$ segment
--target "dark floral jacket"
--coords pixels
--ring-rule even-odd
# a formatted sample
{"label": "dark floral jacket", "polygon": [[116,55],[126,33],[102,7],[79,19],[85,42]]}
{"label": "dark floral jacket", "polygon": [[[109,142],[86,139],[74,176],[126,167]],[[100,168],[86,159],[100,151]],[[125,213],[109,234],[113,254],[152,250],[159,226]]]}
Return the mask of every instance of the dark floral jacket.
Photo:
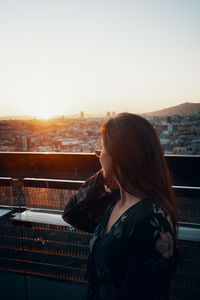
{"label": "dark floral jacket", "polygon": [[106,234],[103,234],[113,208],[116,203],[120,198],[119,190],[111,191],[106,191],[104,185],[103,179],[101,171],[99,171],[85,182],[76,194],[70,199],[63,212],[63,219],[67,222],[80,229],[93,233],[90,243],[90,253],[88,261],[86,277],[88,284],[87,296],[84,299],[91,300],[164,300],[168,299],[168,294],[171,281],[177,265],[178,255],[175,236],[170,223],[170,219],[166,212],[153,201],[146,197],[126,210],[113,225],[110,231]]}

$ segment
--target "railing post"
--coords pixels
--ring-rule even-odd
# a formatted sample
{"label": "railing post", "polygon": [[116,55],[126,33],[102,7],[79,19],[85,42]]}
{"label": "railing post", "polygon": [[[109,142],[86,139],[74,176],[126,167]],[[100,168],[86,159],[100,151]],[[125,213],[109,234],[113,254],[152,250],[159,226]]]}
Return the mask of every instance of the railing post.
{"label": "railing post", "polygon": [[24,178],[12,178],[12,201],[13,207],[18,207],[21,212],[21,207],[22,207],[26,206],[25,195],[24,182]]}

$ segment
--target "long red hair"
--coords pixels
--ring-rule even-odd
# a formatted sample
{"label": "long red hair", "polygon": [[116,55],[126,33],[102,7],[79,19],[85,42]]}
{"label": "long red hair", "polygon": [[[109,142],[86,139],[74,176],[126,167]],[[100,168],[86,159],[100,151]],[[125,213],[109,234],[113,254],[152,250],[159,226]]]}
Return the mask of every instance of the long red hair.
{"label": "long red hair", "polygon": [[101,129],[101,132],[105,148],[112,159],[114,173],[118,181],[124,190],[133,195],[139,197],[143,197],[147,196],[155,201],[170,215],[173,225],[174,230],[176,231],[177,223],[177,209],[175,204],[171,178],[170,174],[163,152],[158,135],[152,125],[144,118],[136,114],[122,113],[110,119],[104,123]]}

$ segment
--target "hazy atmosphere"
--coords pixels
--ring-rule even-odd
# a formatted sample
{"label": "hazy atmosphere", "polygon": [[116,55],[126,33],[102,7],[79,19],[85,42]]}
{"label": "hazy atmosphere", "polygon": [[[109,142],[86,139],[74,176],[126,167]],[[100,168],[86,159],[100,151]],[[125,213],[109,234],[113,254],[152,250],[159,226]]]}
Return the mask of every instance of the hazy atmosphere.
{"label": "hazy atmosphere", "polygon": [[78,113],[82,110],[88,113],[103,113],[110,111],[148,112],[179,104],[187,101],[195,103],[200,102],[200,37],[199,33],[200,23],[200,2],[196,0],[155,1],[143,0],[139,1],[117,0],[83,0],[21,1],[8,0],[0,2],[0,38],[1,42],[0,57],[0,115],[20,115],[47,116]]}

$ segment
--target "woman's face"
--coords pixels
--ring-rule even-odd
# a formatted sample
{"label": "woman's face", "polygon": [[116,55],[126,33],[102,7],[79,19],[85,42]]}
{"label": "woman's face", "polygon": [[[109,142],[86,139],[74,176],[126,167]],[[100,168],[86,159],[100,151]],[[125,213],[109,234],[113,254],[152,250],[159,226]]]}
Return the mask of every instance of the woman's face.
{"label": "woman's face", "polygon": [[103,141],[102,144],[102,150],[100,156],[100,163],[102,167],[104,175],[105,178],[108,179],[112,179],[114,174],[113,171],[112,159],[111,158],[107,152],[106,153],[105,147]]}

